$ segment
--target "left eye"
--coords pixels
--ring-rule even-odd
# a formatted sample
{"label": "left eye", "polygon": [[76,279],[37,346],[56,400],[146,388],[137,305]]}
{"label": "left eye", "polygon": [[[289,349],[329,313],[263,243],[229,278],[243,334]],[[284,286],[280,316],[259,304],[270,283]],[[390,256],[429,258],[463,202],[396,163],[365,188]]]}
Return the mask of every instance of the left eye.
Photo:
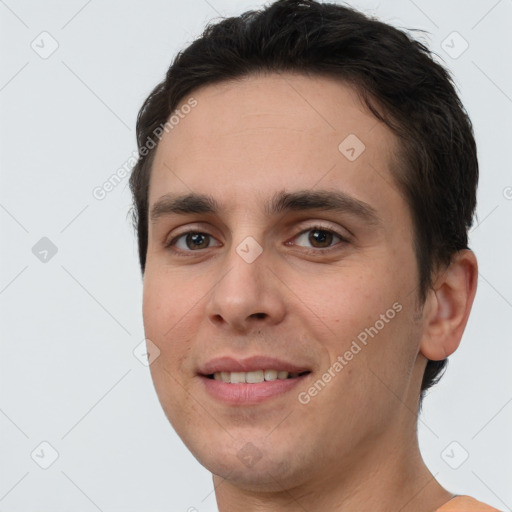
{"label": "left eye", "polygon": [[323,249],[332,247],[331,244],[336,237],[343,242],[347,240],[344,237],[337,233],[333,231],[319,226],[315,226],[304,231],[295,238],[298,240],[305,239],[308,243],[312,244],[314,249]]}

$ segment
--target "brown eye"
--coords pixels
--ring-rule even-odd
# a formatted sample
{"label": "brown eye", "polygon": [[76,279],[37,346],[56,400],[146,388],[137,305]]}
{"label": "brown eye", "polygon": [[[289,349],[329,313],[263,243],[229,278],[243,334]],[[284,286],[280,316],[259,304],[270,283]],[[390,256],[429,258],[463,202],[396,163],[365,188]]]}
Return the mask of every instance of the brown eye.
{"label": "brown eye", "polygon": [[329,229],[326,229],[320,226],[315,226],[304,231],[295,238],[299,241],[306,242],[308,243],[310,248],[319,249],[329,249],[334,246],[332,245],[337,239],[342,242],[348,241],[342,236],[336,232]]}
{"label": "brown eye", "polygon": [[185,239],[185,243],[188,248],[195,249],[200,249],[208,247],[208,236],[203,233],[188,233]]}
{"label": "brown eye", "polygon": [[210,242],[213,238],[209,234],[200,232],[190,231],[177,236],[168,243],[166,247],[169,248],[173,245],[178,251],[189,252],[193,252],[200,249],[205,249],[210,246]]}
{"label": "brown eye", "polygon": [[314,244],[320,244],[320,248],[328,247],[332,243],[333,237],[333,233],[329,232],[325,230],[319,230],[315,229],[310,231],[310,236],[309,234],[308,241],[314,246],[319,247]]}

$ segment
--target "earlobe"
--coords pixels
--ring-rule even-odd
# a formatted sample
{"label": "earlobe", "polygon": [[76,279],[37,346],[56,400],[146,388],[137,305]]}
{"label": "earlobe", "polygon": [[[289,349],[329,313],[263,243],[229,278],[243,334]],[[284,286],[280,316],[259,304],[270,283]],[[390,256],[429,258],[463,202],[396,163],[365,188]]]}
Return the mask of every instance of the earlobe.
{"label": "earlobe", "polygon": [[478,271],[477,261],[473,252],[466,248],[455,255],[451,264],[441,272],[427,298],[431,303],[425,322],[425,327],[419,351],[430,360],[441,360],[451,355],[459,346],[471,309],[476,292]]}

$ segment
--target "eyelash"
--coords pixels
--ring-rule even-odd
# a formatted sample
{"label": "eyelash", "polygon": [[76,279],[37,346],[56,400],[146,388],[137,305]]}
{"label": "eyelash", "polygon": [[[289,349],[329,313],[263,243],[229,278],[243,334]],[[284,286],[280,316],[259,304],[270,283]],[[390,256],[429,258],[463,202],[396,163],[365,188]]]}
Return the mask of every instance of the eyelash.
{"label": "eyelash", "polygon": [[[348,243],[347,238],[343,236],[338,232],[324,226],[318,225],[314,225],[302,231],[295,235],[294,239],[310,231],[322,231],[333,235],[339,238],[340,242],[339,243],[327,248],[304,248],[306,253],[316,254],[329,252],[336,249],[338,245]],[[190,230],[178,235],[165,244],[165,248],[173,252],[179,256],[190,256],[194,253],[201,252],[206,249],[189,250],[175,249],[173,247],[178,240],[183,237],[190,234],[200,234],[215,238],[206,232]]]}

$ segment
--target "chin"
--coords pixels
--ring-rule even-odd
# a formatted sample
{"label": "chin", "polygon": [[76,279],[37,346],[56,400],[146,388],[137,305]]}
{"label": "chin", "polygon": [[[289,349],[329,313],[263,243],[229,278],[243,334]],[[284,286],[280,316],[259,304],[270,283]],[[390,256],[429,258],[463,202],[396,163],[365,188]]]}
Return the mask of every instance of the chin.
{"label": "chin", "polygon": [[225,479],[235,486],[248,491],[260,492],[264,491],[271,492],[281,491],[285,488],[297,485],[300,481],[299,475],[295,475],[290,465],[289,461],[265,461],[261,460],[252,467],[248,467],[234,461],[232,464],[224,462],[222,463],[218,460],[212,460],[210,464],[201,464],[213,474],[217,476]]}
{"label": "chin", "polygon": [[277,439],[276,444],[271,444],[268,439],[259,444],[248,441],[234,440],[226,435],[222,442],[215,442],[213,438],[203,434],[200,439],[208,439],[212,440],[207,443],[184,442],[199,463],[214,475],[227,480],[237,487],[250,491],[262,491],[275,492],[298,485],[307,481],[310,477],[312,468],[305,462],[306,456],[300,456],[298,452],[300,447],[284,447],[282,442]]}

